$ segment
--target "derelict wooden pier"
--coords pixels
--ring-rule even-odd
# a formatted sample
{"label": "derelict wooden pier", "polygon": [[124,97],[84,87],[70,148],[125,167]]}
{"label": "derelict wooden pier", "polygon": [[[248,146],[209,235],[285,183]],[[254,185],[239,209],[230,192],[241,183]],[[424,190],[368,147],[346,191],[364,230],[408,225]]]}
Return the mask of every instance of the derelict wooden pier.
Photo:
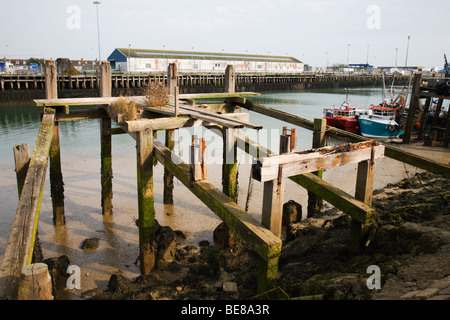
{"label": "derelict wooden pier", "polygon": [[[14,224],[0,271],[0,298],[16,299],[21,271],[24,266],[31,264],[31,260],[38,222],[38,215],[47,165],[49,162],[52,204],[55,225],[65,223],[63,176],[60,163],[58,122],[97,118],[101,119],[101,204],[103,215],[113,214],[111,135],[128,133],[136,140],[138,216],[139,220],[139,251],[141,274],[147,274],[153,270],[155,216],[153,192],[153,165],[156,158],[164,167],[164,203],[173,203],[173,182],[174,176],[180,181],[252,248],[260,257],[258,276],[258,292],[263,292],[271,288],[275,282],[282,245],[281,236],[284,180],[288,178],[308,189],[310,193],[331,203],[353,218],[351,249],[355,253],[361,251],[366,227],[373,219],[375,211],[371,206],[376,159],[386,155],[400,159],[406,155],[403,151],[392,151],[385,145],[338,130],[325,129],[323,121],[312,121],[254,104],[248,97],[257,94],[250,92],[235,93],[235,74],[233,68],[227,69],[224,93],[181,95],[178,90],[176,72],[171,64],[168,69],[168,87],[171,103],[158,109],[146,106],[144,97],[138,96],[119,98],[111,96],[111,70],[108,62],[102,62],[101,69],[100,98],[57,99],[56,68],[52,60],[46,63],[46,99],[35,101],[36,105],[44,108],[41,128],[23,186]],[[277,154],[248,139],[240,129],[245,127],[258,130],[263,128],[249,121],[248,114],[233,114],[236,105],[314,130],[314,149],[294,153],[295,132],[284,130],[280,137],[281,147]],[[172,151],[174,130],[194,126],[221,128],[224,149],[222,173],[222,191],[208,181],[206,163],[203,156],[206,145],[194,136],[192,140],[190,163],[186,163]],[[264,184],[264,194],[261,223],[237,205],[237,166],[236,153],[239,146],[256,158],[252,170],[252,178]],[[358,163],[358,171],[355,196],[351,196],[321,179],[320,170],[350,163]],[[449,165],[437,165],[432,161],[409,155],[407,162],[448,177]],[[127,103],[134,103],[143,109],[135,119],[128,119],[127,115],[115,109],[113,104],[120,99],[125,99]],[[323,147],[323,135],[333,135],[356,142],[342,146]],[[225,99],[223,104],[208,105],[199,109],[194,100],[211,97]],[[166,130],[166,146],[157,140],[153,134],[158,130]],[[93,109],[70,111],[72,105],[99,106]],[[112,128],[112,121],[116,121],[120,128]]]}

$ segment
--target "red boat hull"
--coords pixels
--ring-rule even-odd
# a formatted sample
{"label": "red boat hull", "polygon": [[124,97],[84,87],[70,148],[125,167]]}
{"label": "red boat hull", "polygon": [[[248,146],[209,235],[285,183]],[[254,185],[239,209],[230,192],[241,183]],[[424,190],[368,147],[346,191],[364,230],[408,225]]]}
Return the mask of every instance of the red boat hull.
{"label": "red boat hull", "polygon": [[326,120],[327,125],[353,133],[359,133],[359,122],[357,119],[351,118],[344,118],[328,117],[324,117]]}

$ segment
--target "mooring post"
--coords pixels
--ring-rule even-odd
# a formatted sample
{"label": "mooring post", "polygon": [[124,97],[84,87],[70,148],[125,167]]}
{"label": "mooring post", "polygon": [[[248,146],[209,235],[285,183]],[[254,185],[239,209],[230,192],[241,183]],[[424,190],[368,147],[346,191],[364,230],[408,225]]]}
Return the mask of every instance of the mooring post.
{"label": "mooring post", "polygon": [[[164,167],[164,178],[163,203],[166,204],[173,204],[173,187],[174,189],[173,180],[173,176],[168,169]],[[165,146],[172,151],[174,147],[174,140],[175,130],[171,129],[173,130],[166,130],[165,133]]]}
{"label": "mooring post", "polygon": [[30,162],[29,145],[27,144],[18,144],[20,145],[15,145],[13,149],[15,162],[15,168],[17,183],[18,192],[19,200],[21,194],[24,183],[28,169],[29,163]]}
{"label": "mooring post", "polygon": [[[53,213],[53,221],[54,225],[65,225],[64,206],[64,188],[63,177],[61,169],[59,122],[55,121],[53,128],[53,134],[51,143],[49,156],[50,160],[50,171],[49,175],[50,179],[51,193]],[[45,87],[46,99],[57,99],[57,69],[53,60],[48,60],[45,64]],[[57,109],[53,109],[55,113],[59,111]]]}
{"label": "mooring post", "polygon": [[140,270],[143,275],[149,274],[153,269],[155,265],[155,255],[156,247],[154,243],[155,233],[154,229],[155,225],[154,197],[153,188],[153,132],[149,129],[137,133],[136,137],[137,159],[137,188],[138,198],[139,236],[140,258]]}
{"label": "mooring post", "polygon": [[417,72],[414,76],[413,82],[412,93],[410,101],[409,110],[407,119],[406,124],[405,131],[403,139],[403,144],[409,144],[411,140],[411,136],[415,117],[415,113],[419,102],[420,94],[421,74]]}
{"label": "mooring post", "polygon": [[[363,161],[358,163],[357,177],[355,195],[356,199],[363,202],[371,207],[373,194],[374,172],[374,159],[369,160]],[[350,247],[350,251],[355,254],[361,252],[363,245],[363,240],[365,236],[367,229],[367,225],[356,220],[357,219],[352,218],[351,239]],[[374,151],[372,148],[372,156]]]}
{"label": "mooring post", "polygon": [[[313,139],[312,146],[313,148],[317,148],[324,147],[325,145],[326,119],[322,119],[318,118],[319,119],[314,119],[313,135]],[[312,217],[315,213],[319,212],[323,205],[323,200],[314,193],[309,191],[308,192],[308,203],[307,216],[308,218]],[[323,173],[323,169],[312,173],[322,179]]]}
{"label": "mooring post", "polygon": [[[111,118],[107,117],[101,119],[101,172],[101,195],[102,215],[108,215],[112,214],[112,196],[113,198],[112,183],[113,174],[112,167],[112,147],[111,124]],[[101,62],[100,73],[100,97],[111,97],[112,93],[111,86],[111,68],[109,62]],[[107,109],[107,106],[103,107]]]}
{"label": "mooring post", "polygon": [[178,85],[178,78],[177,67],[175,63],[170,63],[168,67],[167,82],[168,91],[169,95],[174,95],[175,93],[175,89]]}
{"label": "mooring post", "polygon": [[229,128],[225,128],[222,130],[223,138],[223,155],[222,176],[222,180],[223,192],[230,198],[237,203],[238,199],[238,182],[237,159],[237,144],[236,129]]}
{"label": "mooring post", "polygon": [[233,65],[228,65],[225,72],[225,92],[232,93],[236,92],[235,91],[236,81],[236,75],[235,70]]}

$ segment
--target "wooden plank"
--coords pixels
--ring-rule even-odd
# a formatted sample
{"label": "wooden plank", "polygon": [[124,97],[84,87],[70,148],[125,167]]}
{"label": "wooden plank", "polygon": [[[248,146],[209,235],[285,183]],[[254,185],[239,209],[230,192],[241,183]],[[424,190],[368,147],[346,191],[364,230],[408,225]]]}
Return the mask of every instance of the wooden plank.
{"label": "wooden plank", "polygon": [[54,114],[44,114],[39,131],[20,198],[12,228],[5,251],[0,271],[0,299],[17,299],[18,287],[21,272],[24,266],[31,263],[40,209],[48,162],[48,157],[53,133],[54,119]]}
{"label": "wooden plank", "polygon": [[273,232],[276,237],[281,237],[282,224],[282,220],[284,192],[284,180],[279,181],[277,180],[265,181],[263,187],[263,194],[262,217],[262,224],[267,228]]}
{"label": "wooden plank", "polygon": [[[120,97],[91,97],[87,98],[81,98],[39,99],[34,99],[36,106],[55,106],[64,106],[68,105],[71,106],[76,105],[80,106],[85,105],[96,105],[111,104],[115,102]],[[196,99],[225,98],[230,97],[255,96],[260,95],[259,93],[247,92],[240,92],[238,93],[217,93],[195,94],[180,94],[179,99],[181,100]],[[124,97],[129,100],[133,100],[139,102],[145,101],[145,96],[134,96],[130,97]]]}
{"label": "wooden plank", "polygon": [[[327,147],[311,150],[304,152],[261,158],[253,166],[252,172],[255,179],[262,182],[273,180],[280,178],[287,178],[291,176],[354,163],[358,163],[365,160],[376,159],[384,156],[384,146],[371,142],[372,146],[365,142],[363,143],[332,147]],[[282,167],[282,172],[279,174],[279,167]],[[375,153],[372,156],[372,147]]]}
{"label": "wooden plank", "polygon": [[245,241],[252,246],[255,251],[266,261],[278,257],[280,253],[282,241],[262,225],[219,190],[212,184],[206,180],[197,181],[191,182],[189,175],[189,165],[183,162],[181,158],[174,154],[159,141],[154,138],[155,155],[159,161],[193,193],[217,215],[235,232]]}
{"label": "wooden plank", "polygon": [[[445,177],[450,179],[450,166],[447,164],[443,164],[428,158],[423,157],[403,150],[397,147],[389,145],[385,145],[385,156],[389,157],[394,159],[411,165]],[[289,123],[311,130],[313,130],[313,121],[272,108],[268,108],[254,103],[248,99],[246,99],[245,104],[239,104],[249,110],[263,114]],[[328,126],[327,127],[326,135],[332,137],[349,142],[354,142],[369,141],[371,139],[352,133],[332,127]]]}
{"label": "wooden plank", "polygon": [[132,121],[126,121],[124,125],[124,129],[128,132],[135,132],[142,131],[148,129],[155,130],[153,131],[160,130],[169,130],[176,129],[184,127],[190,127],[194,124],[195,120],[191,118],[187,117],[171,117],[169,118],[161,118],[149,119],[145,118]]}

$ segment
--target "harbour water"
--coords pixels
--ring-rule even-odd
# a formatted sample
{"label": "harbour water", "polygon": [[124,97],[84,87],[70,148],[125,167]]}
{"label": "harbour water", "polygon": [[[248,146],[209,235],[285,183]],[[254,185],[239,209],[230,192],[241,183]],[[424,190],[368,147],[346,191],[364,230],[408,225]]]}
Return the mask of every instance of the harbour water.
{"label": "harbour water", "polygon": [[[66,226],[53,227],[49,180],[47,176],[39,222],[39,236],[45,259],[66,254],[71,262],[82,269],[82,289],[68,292],[66,298],[76,298],[77,293],[97,287],[104,289],[111,274],[120,271],[125,276],[132,278],[139,275],[139,267],[135,262],[138,256],[138,231],[135,221],[137,217],[136,156],[135,141],[128,135],[113,136],[113,216],[104,218],[101,213],[100,184],[100,120],[84,120],[60,123],[60,134],[62,173],[65,185],[65,204]],[[0,106],[0,262],[3,256],[15,214],[18,202],[13,153],[13,145],[27,142],[32,152],[39,127],[39,115],[42,110],[32,104]],[[162,201],[163,183],[163,167],[159,164],[155,167],[154,184],[156,218],[161,225],[167,225],[176,230],[181,230],[186,236],[186,243],[197,244],[201,240],[213,241],[212,231],[220,222],[219,218],[175,179],[174,205],[164,205]],[[346,90],[337,90],[267,93],[251,98],[256,103],[275,108],[310,119],[321,118],[323,109],[341,105],[346,100]],[[377,165],[376,177],[375,188],[383,188],[386,184],[397,182],[418,170],[388,158],[382,158]],[[297,141],[296,150],[311,149],[312,135],[310,131],[250,111],[250,122],[261,125],[268,130],[280,130],[284,126],[296,129]],[[326,171],[323,178],[353,195],[356,178],[356,166],[347,166]],[[355,106],[368,106],[379,103],[382,98],[381,88],[349,89],[349,103]],[[250,165],[243,153],[239,153],[239,204],[243,209],[246,203],[250,169]],[[294,200],[300,203],[306,212],[306,190],[288,181],[286,185],[285,201]],[[249,203],[249,213],[260,221],[262,186],[255,181],[253,193]],[[221,165],[217,163],[208,165],[208,180],[221,189]],[[94,236],[100,239],[100,247],[91,253],[81,250],[80,245],[83,240]],[[274,151],[278,150],[279,132],[274,139],[268,138],[259,142]],[[158,138],[164,140],[164,133],[159,131]],[[180,152],[180,148],[176,148],[174,152]],[[218,152],[215,157],[222,158]]]}

